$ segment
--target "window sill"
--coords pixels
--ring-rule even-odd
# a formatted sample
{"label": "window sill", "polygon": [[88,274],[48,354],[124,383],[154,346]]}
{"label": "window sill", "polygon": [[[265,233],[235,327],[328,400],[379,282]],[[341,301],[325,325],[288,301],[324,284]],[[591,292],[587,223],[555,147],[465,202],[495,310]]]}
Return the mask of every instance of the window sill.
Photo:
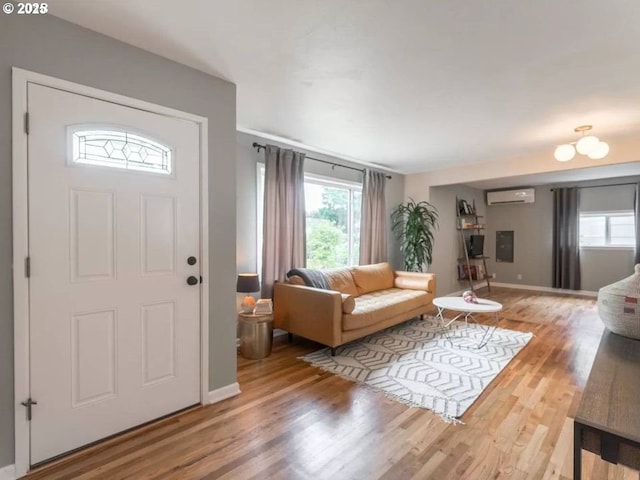
{"label": "window sill", "polygon": [[636,248],[632,246],[580,246],[579,248],[580,250],[599,251],[632,251]]}

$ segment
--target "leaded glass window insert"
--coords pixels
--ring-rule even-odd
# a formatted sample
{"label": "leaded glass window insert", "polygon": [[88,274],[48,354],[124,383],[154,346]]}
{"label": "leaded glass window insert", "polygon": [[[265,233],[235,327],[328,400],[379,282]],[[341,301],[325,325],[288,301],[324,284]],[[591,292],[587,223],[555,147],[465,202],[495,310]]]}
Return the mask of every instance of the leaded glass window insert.
{"label": "leaded glass window insert", "polygon": [[72,161],[75,163],[117,168],[170,175],[173,170],[172,150],[167,146],[163,145],[152,139],[141,136],[137,134],[119,130],[110,130],[102,129],[74,131],[72,135],[73,151]]}

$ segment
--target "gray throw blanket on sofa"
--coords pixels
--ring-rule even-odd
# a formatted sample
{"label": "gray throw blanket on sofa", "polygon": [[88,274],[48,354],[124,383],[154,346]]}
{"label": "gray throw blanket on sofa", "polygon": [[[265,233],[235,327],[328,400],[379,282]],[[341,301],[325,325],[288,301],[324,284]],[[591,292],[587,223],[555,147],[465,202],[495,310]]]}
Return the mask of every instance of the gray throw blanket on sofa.
{"label": "gray throw blanket on sofa", "polygon": [[290,270],[287,274],[287,278],[296,275],[301,277],[304,281],[307,286],[322,289],[329,290],[330,288],[328,280],[326,276],[322,271],[318,270],[303,268],[295,268]]}

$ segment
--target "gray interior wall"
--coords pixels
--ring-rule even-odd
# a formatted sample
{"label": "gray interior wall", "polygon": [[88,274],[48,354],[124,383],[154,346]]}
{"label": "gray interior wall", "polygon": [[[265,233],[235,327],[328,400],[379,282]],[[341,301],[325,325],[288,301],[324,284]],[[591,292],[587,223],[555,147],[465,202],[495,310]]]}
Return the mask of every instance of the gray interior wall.
{"label": "gray interior wall", "polygon": [[633,274],[634,258],[634,251],[631,249],[611,250],[583,249],[581,252],[581,278],[582,282],[581,286],[582,290],[593,291],[597,291],[602,287],[618,281],[632,274]]}
{"label": "gray interior wall", "polygon": [[209,285],[210,315],[210,390],[236,382],[235,317],[235,243],[236,221],[235,194],[236,185],[235,148],[235,85],[184,66],[51,16],[16,16],[0,15],[0,167],[3,173],[0,177],[0,280],[0,467],[14,462],[14,434],[12,270],[11,195],[11,67],[18,67],[204,116],[209,119],[209,169],[210,281]]}
{"label": "gray interior wall", "polygon": [[433,263],[428,270],[436,274],[437,286],[437,295],[442,296],[468,288],[468,281],[458,281],[457,268],[458,260],[464,253],[460,236],[457,226],[456,198],[465,200],[471,204],[475,199],[476,211],[477,215],[485,215],[486,210],[483,192],[478,189],[458,185],[442,187],[430,187],[430,201],[439,211],[439,228],[435,233],[433,253]]}
{"label": "gray interior wall", "polygon": [[[543,286],[551,286],[552,266],[551,258],[552,246],[552,194],[549,187],[536,187],[535,192],[535,202],[531,204],[495,205],[487,207],[487,227],[485,239],[485,255],[490,257],[487,261],[487,267],[489,274],[495,274],[495,282]],[[496,231],[514,231],[514,263],[496,262]],[[522,275],[522,279],[518,280],[518,275]]]}
{"label": "gray interior wall", "polygon": [[[633,273],[634,259],[634,249],[628,248],[602,250],[597,248],[582,248],[580,254],[582,290],[596,291],[604,286],[617,281]],[[598,211],[610,211],[633,210],[634,205],[635,185],[626,185],[615,187],[589,188],[580,190],[580,208],[581,212]],[[610,183],[624,183],[615,180]],[[623,179],[625,183],[630,179]]]}
{"label": "gray interior wall", "polygon": [[[486,206],[484,191],[460,185],[430,188],[430,202],[438,208],[440,229],[435,233],[434,260],[429,270],[437,275],[437,295],[444,295],[467,288],[468,283],[457,281],[456,261],[463,254],[459,232],[456,228],[456,197],[463,198],[469,202],[475,199],[477,212],[483,216],[486,224],[484,254],[490,257],[487,261],[487,273],[496,275],[494,282],[551,287],[552,267],[552,211],[553,201],[552,188],[567,186],[589,186],[638,181],[637,177],[627,177],[619,179],[611,179],[536,187],[536,201],[532,204]],[[582,290],[593,291],[633,273],[633,249],[602,250],[585,248],[581,250]],[[605,211],[628,210],[633,209],[634,186],[593,188],[581,190],[581,211]],[[496,231],[514,230],[514,263],[496,262]]]}
{"label": "gray interior wall", "polygon": [[[614,183],[636,182],[636,177],[626,178],[541,186],[535,188],[536,194],[535,203],[516,205],[496,205],[487,207],[487,235],[485,241],[485,253],[491,257],[487,265],[489,273],[496,273],[495,282],[551,287],[552,283],[552,262],[553,196],[551,189],[556,187],[600,185]],[[633,273],[633,249],[608,250],[584,248],[581,251],[582,290],[596,291],[601,287],[625,277]],[[634,186],[581,189],[580,194],[580,211],[600,211],[633,210]],[[495,263],[495,237],[498,230],[514,230],[514,263]]]}
{"label": "gray interior wall", "polygon": [[[264,149],[259,153],[252,146],[253,142],[274,144],[286,148],[293,147],[245,133],[238,132],[236,145],[237,175],[237,268],[238,272],[256,272],[257,264],[257,232],[256,228],[257,214],[257,162],[264,162]],[[305,160],[305,171],[319,175],[345,180],[362,182],[362,174],[353,170],[335,167],[311,160]],[[404,187],[404,175],[390,174],[393,178],[386,181],[386,199],[388,216],[396,205],[403,201]],[[389,222],[388,242],[389,248],[389,261],[396,268],[402,268],[402,259],[397,241],[390,230]],[[343,160],[324,155],[295,148],[297,150],[305,152],[309,156],[359,168],[363,167]]]}

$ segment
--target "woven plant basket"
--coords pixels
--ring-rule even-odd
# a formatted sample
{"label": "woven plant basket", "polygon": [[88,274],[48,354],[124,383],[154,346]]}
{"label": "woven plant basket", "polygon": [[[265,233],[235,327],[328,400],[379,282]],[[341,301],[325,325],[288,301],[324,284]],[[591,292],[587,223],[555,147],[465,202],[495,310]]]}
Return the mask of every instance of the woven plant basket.
{"label": "woven plant basket", "polygon": [[636,264],[633,275],[607,286],[603,287],[599,290],[597,303],[599,315],[606,327],[613,332],[620,335],[636,339],[640,339],[640,264]]}

